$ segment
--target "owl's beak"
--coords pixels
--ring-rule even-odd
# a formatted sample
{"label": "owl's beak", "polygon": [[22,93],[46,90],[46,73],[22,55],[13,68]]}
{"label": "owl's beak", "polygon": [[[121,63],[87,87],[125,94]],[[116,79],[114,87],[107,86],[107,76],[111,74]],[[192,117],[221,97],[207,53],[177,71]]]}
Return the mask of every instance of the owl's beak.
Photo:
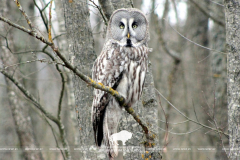
{"label": "owl's beak", "polygon": [[130,38],[130,34],[128,32],[127,37],[128,38]]}

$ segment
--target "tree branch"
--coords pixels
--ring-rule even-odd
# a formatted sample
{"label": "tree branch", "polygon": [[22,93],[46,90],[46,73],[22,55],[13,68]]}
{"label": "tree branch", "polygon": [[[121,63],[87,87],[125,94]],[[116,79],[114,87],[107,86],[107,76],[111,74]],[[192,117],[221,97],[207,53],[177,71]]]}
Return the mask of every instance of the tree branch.
{"label": "tree branch", "polygon": [[[177,53],[171,50],[169,50],[163,37],[162,32],[160,26],[158,27],[160,28],[156,27],[156,31],[158,35],[158,40],[161,45],[162,45],[163,49],[167,54],[173,58],[176,64],[178,64],[181,60],[180,55]],[[158,21],[157,16],[154,12],[153,17],[153,18],[155,22],[155,24],[158,24]]]}
{"label": "tree branch", "polygon": [[227,54],[224,52],[223,52],[210,48],[206,47],[195,42],[189,39],[182,34],[173,27],[171,26],[169,22],[165,19],[163,20],[167,21],[169,26],[179,35],[183,38],[192,43],[195,45],[208,50],[223,54]]}
{"label": "tree branch", "polygon": [[111,0],[99,0],[99,2],[103,11],[103,12],[105,16],[108,20],[110,19],[111,15],[114,11],[114,8],[112,4]]}
{"label": "tree branch", "polygon": [[50,2],[42,9],[39,9],[41,8],[37,5],[36,0],[33,0],[34,4],[37,8],[41,16],[41,20],[42,19],[46,29],[48,32],[48,25],[47,24],[48,22],[46,17],[43,13],[44,9],[47,7]]}
{"label": "tree branch", "polygon": [[[93,3],[93,5],[97,8],[101,15],[104,21],[106,26],[108,25],[108,20],[107,20],[105,15],[104,14],[102,10],[93,0],[88,0]],[[100,1],[99,2],[100,4]]]}
{"label": "tree branch", "polygon": [[193,0],[189,0],[194,6],[195,4],[195,7],[199,9],[203,14],[211,19],[216,23],[223,27],[225,27],[225,23],[223,21],[219,20],[216,18],[212,16],[203,8],[196,2]]}
{"label": "tree branch", "polygon": [[34,105],[47,117],[57,124],[59,123],[58,119],[55,117],[50,113],[45,110],[41,105],[34,97],[34,96],[30,94],[28,90],[26,90],[24,86],[19,82],[15,79],[14,79],[12,75],[8,74],[5,70],[0,70],[1,73],[15,84],[20,91],[30,100],[31,100]]}
{"label": "tree branch", "polygon": [[4,70],[0,70],[1,73],[15,84],[20,91],[39,109],[45,116],[51,120],[56,123],[59,129],[61,140],[63,144],[64,147],[68,148],[68,149],[65,150],[65,152],[68,159],[70,157],[69,148],[69,147],[65,137],[64,128],[61,121],[55,117],[50,113],[45,110],[42,106],[34,97],[34,96],[29,93],[22,84],[15,79],[9,74]]}
{"label": "tree branch", "polygon": [[229,134],[225,133],[224,132],[219,130],[219,128],[216,128],[216,129],[203,124],[198,122],[191,119],[175,107],[172,103],[168,101],[166,97],[164,97],[156,88],[156,90],[161,97],[166,101],[167,101],[168,104],[172,107],[179,113],[188,120],[203,127],[214,131],[218,133],[220,133],[224,135],[228,138],[229,136]]}
{"label": "tree branch", "polygon": [[14,0],[14,1],[16,4],[18,8],[21,12],[25,18],[28,24],[32,31],[33,29],[34,31],[33,25],[32,27],[32,23],[25,11],[23,9],[21,5],[18,1],[19,0]]}
{"label": "tree branch", "polygon": [[15,28],[16,28],[23,31],[23,32],[27,33],[32,36],[36,38],[46,44],[51,45],[52,45],[52,43],[47,41],[45,38],[37,34],[38,33],[32,30],[27,29],[24,27],[14,23],[7,19],[1,16],[0,15],[0,20],[5,22],[14,27]]}

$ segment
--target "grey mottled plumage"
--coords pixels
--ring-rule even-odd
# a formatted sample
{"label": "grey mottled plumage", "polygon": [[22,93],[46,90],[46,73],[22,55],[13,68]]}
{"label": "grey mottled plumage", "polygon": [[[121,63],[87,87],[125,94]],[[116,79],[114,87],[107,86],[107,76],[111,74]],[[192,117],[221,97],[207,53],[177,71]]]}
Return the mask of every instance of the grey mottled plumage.
{"label": "grey mottled plumage", "polygon": [[[132,106],[140,98],[142,91],[146,73],[147,71],[147,63],[149,48],[146,46],[149,39],[148,24],[146,17],[140,10],[131,8],[125,9],[124,8],[118,10],[113,13],[109,21],[106,40],[101,53],[96,60],[93,67],[92,75],[92,79],[116,90],[125,97],[128,106]],[[116,143],[111,144],[108,139],[112,134],[117,133],[118,124],[122,114],[122,108],[113,96],[103,91],[94,88],[94,97],[92,107],[92,121],[96,145],[101,146],[102,142],[110,148],[109,155],[111,157],[117,156],[118,152]]]}

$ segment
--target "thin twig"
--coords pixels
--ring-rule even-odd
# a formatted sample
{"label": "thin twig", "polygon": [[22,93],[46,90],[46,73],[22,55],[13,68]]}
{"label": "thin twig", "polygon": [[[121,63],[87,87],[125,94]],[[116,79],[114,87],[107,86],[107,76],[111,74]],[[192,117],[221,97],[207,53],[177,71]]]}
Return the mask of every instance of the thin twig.
{"label": "thin twig", "polygon": [[14,67],[19,65],[31,63],[39,61],[40,62],[45,62],[48,60],[44,58],[42,59],[37,59],[29,61],[18,63],[6,66],[5,65],[3,69],[5,70],[10,67]]}
{"label": "thin twig", "polygon": [[0,35],[0,36],[4,38],[6,42],[6,46],[5,46],[12,54],[12,51],[9,45],[7,37],[6,37],[2,35]]}
{"label": "thin twig", "polygon": [[18,0],[14,0],[14,1],[16,4],[18,8],[21,12],[25,18],[31,30],[35,30],[34,29],[32,25],[32,23],[25,11],[23,9],[21,5]]}
{"label": "thin twig", "polygon": [[[47,31],[48,31],[48,24],[47,26],[48,21],[46,17],[43,13],[44,10],[48,5],[46,5],[44,9],[43,9],[39,9],[41,8],[37,5],[36,0],[33,0],[34,4],[37,8],[40,14],[42,20],[44,24]],[[50,2],[49,1],[49,3],[50,3]]]}
{"label": "thin twig", "polygon": [[168,118],[166,114],[164,109],[163,108],[161,102],[159,94],[158,96],[159,100],[159,104],[162,110],[165,117],[166,122],[165,123],[165,129],[166,127],[165,131],[164,142],[165,143],[164,148],[166,147],[169,142],[168,141],[169,132],[168,128],[169,128],[168,122]]}
{"label": "thin twig", "polygon": [[223,54],[225,54],[227,53],[223,52],[213,49],[203,46],[189,39],[183,35],[173,27],[171,26],[169,22],[165,19],[163,20],[167,21],[169,26],[178,34],[183,38],[192,43],[202,48],[212,51]]}
{"label": "thin twig", "polygon": [[[201,129],[202,128],[204,127],[202,126],[198,128],[193,130],[194,131],[191,131],[183,133],[178,133],[170,131],[167,131],[170,133],[176,135],[184,135],[193,133]],[[160,129],[166,132],[166,130],[162,128],[159,127]]]}
{"label": "thin twig", "polygon": [[134,8],[134,5],[132,0],[129,0],[130,2],[131,7]]}
{"label": "thin twig", "polygon": [[199,122],[196,111],[195,106],[192,98],[192,104],[194,112],[197,122]]}
{"label": "thin twig", "polygon": [[223,27],[225,27],[225,23],[222,21],[216,18],[211,15],[202,7],[196,2],[193,0],[189,0],[190,2],[194,4],[196,8],[198,8],[204,15],[205,13],[205,16],[209,17],[211,19],[216,23]]}
{"label": "thin twig", "polygon": [[[178,122],[179,123],[167,122],[167,123],[172,125],[177,125],[189,122],[189,120],[184,120],[186,121]],[[166,122],[167,121],[159,120],[161,122],[166,123]]]}
{"label": "thin twig", "polygon": [[49,1],[46,5],[45,3],[45,7],[43,7],[41,11],[43,12],[48,6],[50,3]]}
{"label": "thin twig", "polygon": [[27,29],[24,27],[14,23],[11,21],[1,16],[0,15],[0,20],[5,22],[14,27],[24,32],[29,34],[30,35],[36,38],[46,44],[51,45],[52,45],[52,43],[47,41],[45,38],[39,35],[35,32],[31,30]]}
{"label": "thin twig", "polygon": [[93,0],[88,0],[91,2],[92,2],[93,5],[97,8],[103,19],[106,26],[108,25],[108,21],[104,14],[102,10]]}
{"label": "thin twig", "polygon": [[51,0],[49,10],[49,19],[48,23],[49,21],[48,29],[49,27],[48,34],[48,39],[52,44],[52,41],[53,43],[51,30],[52,26],[51,22],[52,16],[51,12],[52,8],[52,4],[53,0]]}
{"label": "thin twig", "polygon": [[194,123],[204,127],[208,129],[212,130],[216,132],[218,132],[226,136],[227,137],[229,137],[229,134],[222,132],[224,131],[219,131],[218,127],[217,129],[216,129],[203,124],[193,120],[188,117],[178,109],[170,102],[167,100],[168,99],[164,97],[161,93],[162,92],[160,92],[156,89],[155,89],[160,96],[166,101],[167,101],[168,105],[169,103],[171,107],[172,107],[179,113],[188,120]]}
{"label": "thin twig", "polygon": [[66,158],[64,154],[63,155],[63,151],[60,146],[58,142],[58,139],[56,135],[57,132],[56,131],[45,115],[36,110],[36,108],[33,109],[37,111],[35,112],[38,113],[38,114],[42,119],[46,121],[46,122],[49,126],[51,130],[57,147],[57,149],[58,147],[64,159],[65,160],[66,160]]}
{"label": "thin twig", "polygon": [[[158,40],[162,47],[165,52],[173,58],[176,64],[178,64],[181,60],[180,55],[177,53],[171,50],[169,50],[163,37],[161,27],[158,25],[158,27],[156,27],[156,31],[158,36]],[[154,13],[153,17],[156,25],[157,24],[159,24],[158,19],[156,14]]]}
{"label": "thin twig", "polygon": [[222,7],[224,7],[224,5],[214,1],[210,0],[209,1]]}
{"label": "thin twig", "polygon": [[20,91],[30,100],[31,100],[34,105],[43,113],[44,113],[44,115],[57,124],[59,123],[58,119],[55,117],[50,113],[45,110],[39,102],[35,99],[33,95],[29,93],[29,91],[25,89],[25,88],[22,84],[12,77],[12,75],[11,75],[4,70],[0,70],[1,73],[15,84]]}

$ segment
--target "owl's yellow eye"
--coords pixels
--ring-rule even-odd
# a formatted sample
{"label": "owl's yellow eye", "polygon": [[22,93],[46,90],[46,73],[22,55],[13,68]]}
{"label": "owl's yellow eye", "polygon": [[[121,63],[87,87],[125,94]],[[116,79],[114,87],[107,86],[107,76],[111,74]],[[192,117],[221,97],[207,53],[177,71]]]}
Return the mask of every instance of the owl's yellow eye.
{"label": "owl's yellow eye", "polygon": [[132,27],[134,29],[136,29],[138,27],[137,24],[133,24]]}
{"label": "owl's yellow eye", "polygon": [[124,29],[125,25],[124,27],[124,24],[120,24],[119,27],[120,29]]}

